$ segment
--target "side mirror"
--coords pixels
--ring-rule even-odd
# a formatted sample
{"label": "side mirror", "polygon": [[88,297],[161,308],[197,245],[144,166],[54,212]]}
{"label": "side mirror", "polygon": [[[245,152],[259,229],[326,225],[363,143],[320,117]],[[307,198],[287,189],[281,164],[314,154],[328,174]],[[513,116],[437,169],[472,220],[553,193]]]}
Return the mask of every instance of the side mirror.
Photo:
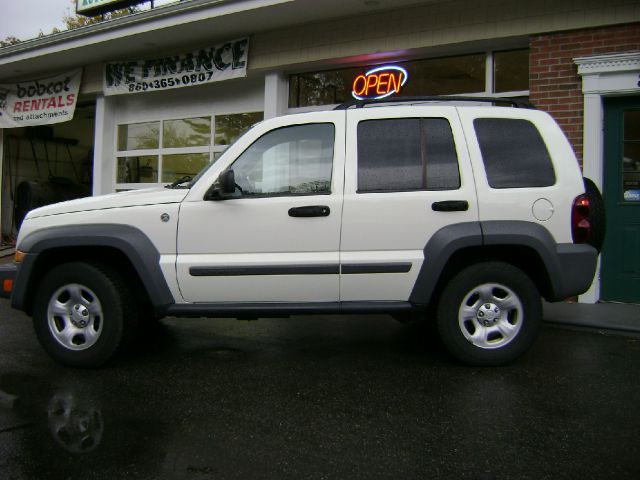
{"label": "side mirror", "polygon": [[234,170],[225,170],[220,175],[217,180],[206,193],[205,200],[224,200],[232,197],[236,189]]}

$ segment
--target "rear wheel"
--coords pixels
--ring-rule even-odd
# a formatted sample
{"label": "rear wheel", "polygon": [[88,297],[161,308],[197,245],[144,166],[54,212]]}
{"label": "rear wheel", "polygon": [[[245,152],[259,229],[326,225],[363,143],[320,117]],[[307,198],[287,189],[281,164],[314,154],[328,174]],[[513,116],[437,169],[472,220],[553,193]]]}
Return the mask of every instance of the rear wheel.
{"label": "rear wheel", "polygon": [[113,357],[125,337],[136,327],[137,309],[128,289],[120,277],[108,267],[81,262],[72,262],[57,266],[47,273],[40,284],[35,295],[33,320],[36,333],[40,342],[47,353],[56,360],[65,365],[77,367],[93,368],[101,366]]}
{"label": "rear wheel", "polygon": [[465,268],[450,280],[445,287],[438,303],[437,314],[438,331],[444,344],[451,354],[464,363],[477,366],[502,365],[513,361],[525,352],[535,340],[541,320],[541,301],[537,288],[526,274],[514,266],[501,262],[484,262]]}

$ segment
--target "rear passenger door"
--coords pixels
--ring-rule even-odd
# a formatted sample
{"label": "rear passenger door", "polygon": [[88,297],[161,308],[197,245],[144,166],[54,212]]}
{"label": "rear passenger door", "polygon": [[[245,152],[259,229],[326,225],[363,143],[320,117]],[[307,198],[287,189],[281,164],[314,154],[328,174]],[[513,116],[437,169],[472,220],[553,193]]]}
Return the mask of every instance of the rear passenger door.
{"label": "rear passenger door", "polygon": [[413,106],[360,109],[347,111],[347,147],[340,259],[341,263],[340,288],[341,301],[408,301],[423,263],[427,269],[431,259],[423,257],[425,246],[435,232],[450,225],[478,220],[478,209],[472,171],[463,133],[455,107],[417,107]]}

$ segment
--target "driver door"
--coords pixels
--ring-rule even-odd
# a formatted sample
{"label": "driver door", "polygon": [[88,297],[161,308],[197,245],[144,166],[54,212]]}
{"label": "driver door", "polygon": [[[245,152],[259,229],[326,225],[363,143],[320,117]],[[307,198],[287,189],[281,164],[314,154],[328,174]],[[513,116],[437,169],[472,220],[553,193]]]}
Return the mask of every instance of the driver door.
{"label": "driver door", "polygon": [[223,170],[233,169],[237,189],[232,196],[219,200],[204,200],[202,188],[193,188],[181,206],[177,244],[177,276],[180,290],[186,302],[210,303],[227,302],[243,303],[252,302],[337,302],[339,298],[339,247],[342,210],[344,173],[344,112],[320,112],[302,117],[300,123],[292,124],[290,119],[273,119],[255,127],[232,148],[240,153],[233,156],[231,150],[218,161],[223,163],[211,176],[202,178],[196,186],[205,181],[208,189]]}

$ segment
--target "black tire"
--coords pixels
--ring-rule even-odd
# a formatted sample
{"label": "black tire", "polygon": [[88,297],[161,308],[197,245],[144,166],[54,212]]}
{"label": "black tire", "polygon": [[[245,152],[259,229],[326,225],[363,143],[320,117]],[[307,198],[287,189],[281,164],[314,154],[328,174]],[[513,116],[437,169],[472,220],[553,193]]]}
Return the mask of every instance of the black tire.
{"label": "black tire", "polygon": [[86,368],[96,368],[102,366],[112,358],[119,348],[135,329],[137,316],[136,305],[127,286],[117,273],[105,266],[80,262],[72,262],[57,266],[45,274],[35,293],[33,319],[35,331],[40,342],[46,352],[57,361],[68,366]]}
{"label": "black tire", "polygon": [[[465,364],[476,366],[493,366],[509,364],[523,354],[533,343],[537,335],[541,321],[542,309],[539,292],[529,277],[521,270],[507,263],[493,261],[475,264],[460,271],[445,285],[439,300],[437,310],[437,322],[439,335],[445,346],[452,355]],[[480,322],[488,322],[485,326]]]}
{"label": "black tire", "polygon": [[591,225],[591,233],[586,243],[592,246],[600,253],[605,239],[606,219],[605,208],[603,198],[598,188],[592,180],[585,177],[584,179],[585,194],[589,201],[589,221]]}

